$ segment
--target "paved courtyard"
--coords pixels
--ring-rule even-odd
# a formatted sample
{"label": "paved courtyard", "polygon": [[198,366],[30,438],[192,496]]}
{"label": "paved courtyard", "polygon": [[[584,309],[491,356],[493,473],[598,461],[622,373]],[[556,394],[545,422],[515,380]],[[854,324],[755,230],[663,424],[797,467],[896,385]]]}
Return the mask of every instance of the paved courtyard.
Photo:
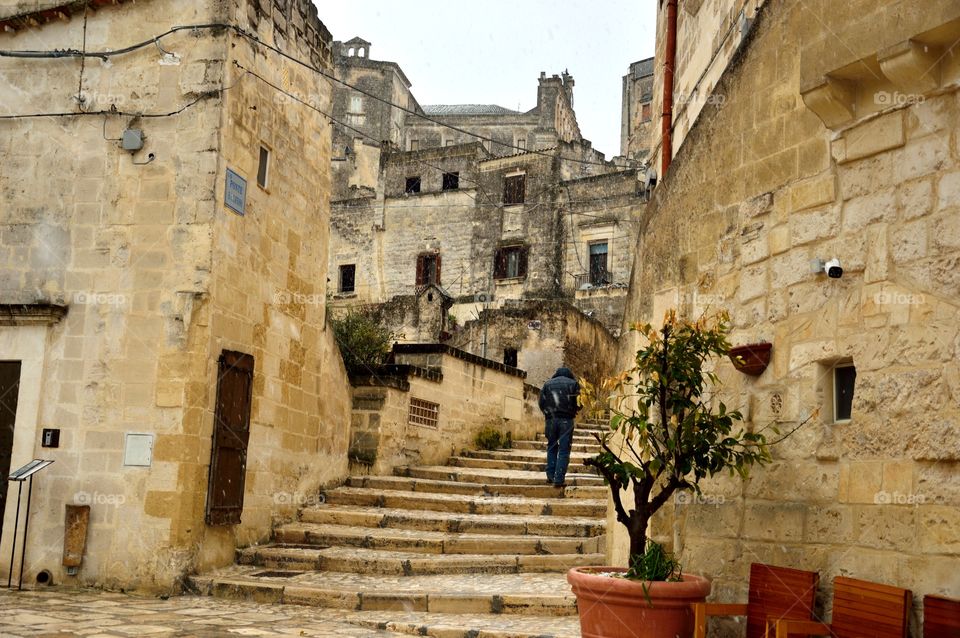
{"label": "paved courtyard", "polygon": [[[0,589],[0,638],[84,636],[90,638],[168,637],[263,636],[294,636],[362,638],[426,635],[436,638],[461,638],[480,635],[484,638],[577,638],[579,634],[576,618],[533,617],[507,614],[492,617],[488,614],[421,613],[404,611],[359,611],[238,601],[202,596],[176,596],[166,600],[103,591],[51,588],[21,592]],[[470,628],[479,624],[483,630]]]}
{"label": "paved courtyard", "polygon": [[0,636],[7,638],[32,636],[53,637],[82,636],[93,638],[144,636],[160,637],[175,636],[189,637],[240,636],[303,636],[318,637],[337,636],[357,638],[397,636],[401,634],[347,624],[341,619],[350,612],[289,605],[284,606],[220,600],[208,597],[182,596],[165,600],[107,592],[48,589],[40,591],[17,591],[0,590]]}

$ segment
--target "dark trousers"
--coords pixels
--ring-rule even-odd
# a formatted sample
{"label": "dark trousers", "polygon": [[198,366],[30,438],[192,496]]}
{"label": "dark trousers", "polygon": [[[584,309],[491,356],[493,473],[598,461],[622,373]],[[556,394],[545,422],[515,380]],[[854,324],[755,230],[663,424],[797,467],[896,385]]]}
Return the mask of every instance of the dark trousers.
{"label": "dark trousers", "polygon": [[574,418],[556,417],[546,417],[545,434],[547,438],[547,454],[546,473],[547,479],[557,485],[564,482],[569,463],[574,427]]}

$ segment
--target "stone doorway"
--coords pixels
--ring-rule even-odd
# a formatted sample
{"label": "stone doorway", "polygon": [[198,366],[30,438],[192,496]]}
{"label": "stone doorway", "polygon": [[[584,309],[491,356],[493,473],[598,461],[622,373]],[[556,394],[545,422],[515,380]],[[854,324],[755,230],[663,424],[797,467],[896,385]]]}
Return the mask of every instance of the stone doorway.
{"label": "stone doorway", "polygon": [[0,537],[2,537],[3,514],[5,509],[8,487],[8,478],[12,457],[14,437],[14,430],[19,394],[21,366],[21,361],[0,361]]}

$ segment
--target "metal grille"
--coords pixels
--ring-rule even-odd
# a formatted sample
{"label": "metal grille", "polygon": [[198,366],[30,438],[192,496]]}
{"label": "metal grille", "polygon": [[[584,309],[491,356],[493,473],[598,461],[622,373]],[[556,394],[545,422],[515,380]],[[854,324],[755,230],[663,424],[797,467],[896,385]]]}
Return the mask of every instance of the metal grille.
{"label": "metal grille", "polygon": [[434,428],[438,427],[438,420],[439,404],[411,397],[410,401],[408,423],[410,424],[424,426]]}

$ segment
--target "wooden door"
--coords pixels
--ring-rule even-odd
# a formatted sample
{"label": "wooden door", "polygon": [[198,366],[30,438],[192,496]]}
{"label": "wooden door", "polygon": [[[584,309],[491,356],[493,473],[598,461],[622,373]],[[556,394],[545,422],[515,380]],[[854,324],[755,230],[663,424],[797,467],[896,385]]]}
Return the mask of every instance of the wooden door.
{"label": "wooden door", "polygon": [[2,528],[3,516],[8,488],[8,476],[10,472],[12,455],[15,419],[18,401],[21,361],[0,361],[0,528]]}
{"label": "wooden door", "polygon": [[232,525],[240,523],[243,504],[245,472],[250,420],[254,359],[252,355],[224,350],[219,360],[216,405],[207,498],[206,521],[208,525]]}

